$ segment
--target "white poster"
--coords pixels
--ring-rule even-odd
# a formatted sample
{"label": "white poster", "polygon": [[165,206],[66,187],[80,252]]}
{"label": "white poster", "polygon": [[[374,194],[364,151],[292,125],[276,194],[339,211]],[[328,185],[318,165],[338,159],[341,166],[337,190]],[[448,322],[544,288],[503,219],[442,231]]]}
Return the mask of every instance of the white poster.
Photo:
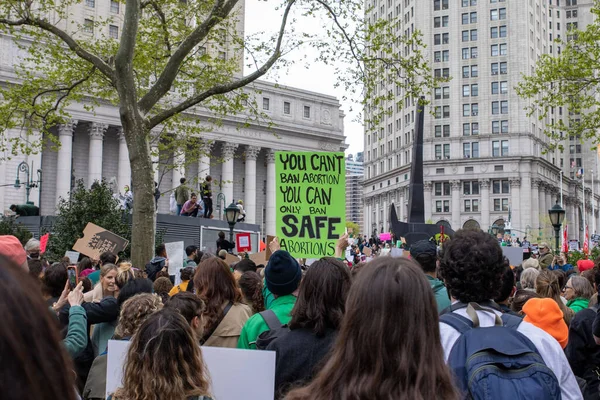
{"label": "white poster", "polygon": [[403,253],[403,249],[397,248],[392,248],[390,252],[391,257],[395,258],[399,258],[402,257]]}
{"label": "white poster", "polygon": [[168,273],[175,276],[175,285],[181,284],[180,272],[183,267],[184,259],[184,242],[182,241],[177,242],[165,243],[168,261]]}
{"label": "white poster", "polygon": [[[215,400],[237,400],[241,399],[254,400],[274,400],[275,372],[275,352],[211,347],[201,347],[203,357],[209,373],[211,383],[210,387],[211,397]],[[128,348],[131,342],[110,340],[108,344],[106,391],[107,397],[119,387],[122,380],[123,368]],[[232,384],[232,377],[235,377],[235,384]]]}
{"label": "white poster", "polygon": [[71,265],[74,265],[78,263],[78,259],[80,255],[80,252],[74,251],[66,251],[65,253],[65,257],[68,257]]}
{"label": "white poster", "polygon": [[523,263],[523,249],[520,247],[510,247],[504,246],[500,248],[502,248],[503,254],[509,261],[510,265],[515,266],[515,267]]}

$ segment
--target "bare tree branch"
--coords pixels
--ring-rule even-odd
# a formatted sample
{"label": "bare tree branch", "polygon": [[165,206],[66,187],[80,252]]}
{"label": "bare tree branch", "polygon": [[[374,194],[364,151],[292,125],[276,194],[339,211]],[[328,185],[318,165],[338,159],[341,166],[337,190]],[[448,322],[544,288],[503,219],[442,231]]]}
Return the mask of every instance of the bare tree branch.
{"label": "bare tree branch", "polygon": [[0,25],[21,26],[29,26],[36,27],[53,34],[59,38],[74,52],[80,57],[93,65],[108,78],[114,83],[115,77],[114,70],[98,56],[91,53],[83,48],[66,32],[51,24],[47,21],[43,19],[28,17],[20,18],[20,20],[9,20],[4,18],[0,18]]}
{"label": "bare tree branch", "polygon": [[180,66],[195,46],[207,37],[212,28],[228,16],[232,9],[237,4],[238,0],[230,0],[226,2],[223,0],[216,0],[215,4],[206,20],[201,24],[191,33],[183,41],[170,58],[163,70],[160,76],[155,83],[139,102],[138,106],[141,113],[145,114],[168,92],[177,76]]}
{"label": "bare tree branch", "polygon": [[283,15],[276,45],[270,58],[259,68],[254,72],[236,81],[227,84],[217,85],[193,97],[189,98],[181,103],[169,109],[163,111],[152,117],[148,121],[148,126],[150,129],[161,123],[169,118],[190,108],[215,95],[227,93],[245,86],[266,74],[269,70],[281,56],[281,48],[287,22],[290,11],[296,0],[289,0]]}
{"label": "bare tree branch", "polygon": [[123,28],[123,32],[121,36],[120,45],[115,58],[115,74],[118,78],[116,83],[121,105],[125,105],[129,104],[128,112],[134,112],[138,111],[131,109],[137,100],[133,64],[133,59],[135,51],[137,33],[138,33],[140,15],[141,11],[140,6],[140,0],[127,0]]}
{"label": "bare tree branch", "polygon": [[161,22],[162,30],[163,30],[164,38],[165,45],[168,50],[169,56],[172,54],[172,50],[171,45],[169,38],[169,33],[167,25],[166,17],[163,11],[159,6],[154,0],[150,0],[150,3],[155,11],[158,17]]}

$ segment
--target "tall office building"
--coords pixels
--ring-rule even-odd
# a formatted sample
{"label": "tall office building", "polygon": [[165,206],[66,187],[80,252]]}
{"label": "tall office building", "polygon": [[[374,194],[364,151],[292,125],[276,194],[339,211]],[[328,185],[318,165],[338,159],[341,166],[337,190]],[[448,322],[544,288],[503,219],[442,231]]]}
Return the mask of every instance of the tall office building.
{"label": "tall office building", "polygon": [[359,225],[362,233],[366,231],[363,223],[363,189],[362,184],[364,177],[364,168],[362,158],[362,152],[359,152],[355,157],[352,155],[348,155],[346,161],[346,220],[353,222]]}
{"label": "tall office building", "polygon": [[[586,200],[583,208],[581,182],[570,174],[588,158],[593,158],[588,146],[580,145],[576,138],[564,138],[565,152],[546,152],[549,140],[542,132],[551,119],[570,118],[567,109],[558,108],[547,118],[540,121],[537,114],[528,116],[525,109],[531,103],[518,97],[514,88],[523,75],[532,74],[538,59],[545,54],[556,54],[562,50],[553,40],[567,36],[569,27],[582,28],[592,20],[590,10],[591,0],[367,0],[370,22],[383,18],[401,18],[398,34],[421,31],[426,48],[422,49],[429,61],[435,75],[452,78],[428,95],[432,102],[426,109],[424,128],[424,162],[425,218],[430,222],[447,221],[453,228],[476,227],[486,230],[492,225],[509,225],[519,237],[529,233],[534,240],[541,228],[544,237],[550,234],[547,210],[554,205],[562,187],[563,200],[572,239],[583,231],[583,209],[591,231],[598,216],[598,191],[595,189],[593,218],[590,182],[586,182]],[[389,207],[393,203],[401,220],[407,220],[411,156],[416,118],[416,99],[409,99],[402,110],[392,100],[381,106],[394,110],[392,114],[376,126],[365,126],[365,154],[364,207],[366,228],[370,231],[389,231]],[[399,99],[405,94],[382,76],[382,90],[394,92]],[[414,50],[407,47],[397,47],[393,50],[403,57]],[[565,176],[561,184],[561,169]]]}

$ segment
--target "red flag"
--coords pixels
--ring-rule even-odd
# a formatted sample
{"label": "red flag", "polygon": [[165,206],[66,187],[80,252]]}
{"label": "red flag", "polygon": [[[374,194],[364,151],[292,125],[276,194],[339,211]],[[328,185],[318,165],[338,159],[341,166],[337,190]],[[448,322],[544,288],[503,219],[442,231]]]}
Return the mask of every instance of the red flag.
{"label": "red flag", "polygon": [[440,228],[440,233],[441,233],[440,237],[440,241],[443,245],[444,241],[444,225],[441,225]]}
{"label": "red flag", "polygon": [[561,248],[563,253],[567,254],[569,250],[568,239],[568,225],[565,225],[564,228],[563,233],[562,244]]}
{"label": "red flag", "polygon": [[48,233],[46,233],[46,234],[40,237],[40,254],[41,254],[45,253],[47,246],[50,234]]}
{"label": "red flag", "polygon": [[589,236],[588,227],[586,224],[585,231],[585,237],[583,245],[583,252],[587,257],[589,254]]}

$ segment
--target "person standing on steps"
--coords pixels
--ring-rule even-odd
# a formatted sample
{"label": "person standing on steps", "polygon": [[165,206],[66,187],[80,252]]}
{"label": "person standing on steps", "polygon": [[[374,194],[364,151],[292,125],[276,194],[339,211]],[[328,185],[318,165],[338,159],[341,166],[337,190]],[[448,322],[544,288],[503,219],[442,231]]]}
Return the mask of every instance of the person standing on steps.
{"label": "person standing on steps", "polygon": [[189,200],[190,196],[189,187],[185,186],[186,178],[182,177],[180,180],[180,184],[175,190],[175,198],[177,205],[177,215],[180,215],[184,204]]}
{"label": "person standing on steps", "polygon": [[212,190],[211,186],[212,178],[209,174],[205,179],[205,182],[201,186],[201,196],[204,203],[204,218],[212,218],[213,207],[212,200]]}

